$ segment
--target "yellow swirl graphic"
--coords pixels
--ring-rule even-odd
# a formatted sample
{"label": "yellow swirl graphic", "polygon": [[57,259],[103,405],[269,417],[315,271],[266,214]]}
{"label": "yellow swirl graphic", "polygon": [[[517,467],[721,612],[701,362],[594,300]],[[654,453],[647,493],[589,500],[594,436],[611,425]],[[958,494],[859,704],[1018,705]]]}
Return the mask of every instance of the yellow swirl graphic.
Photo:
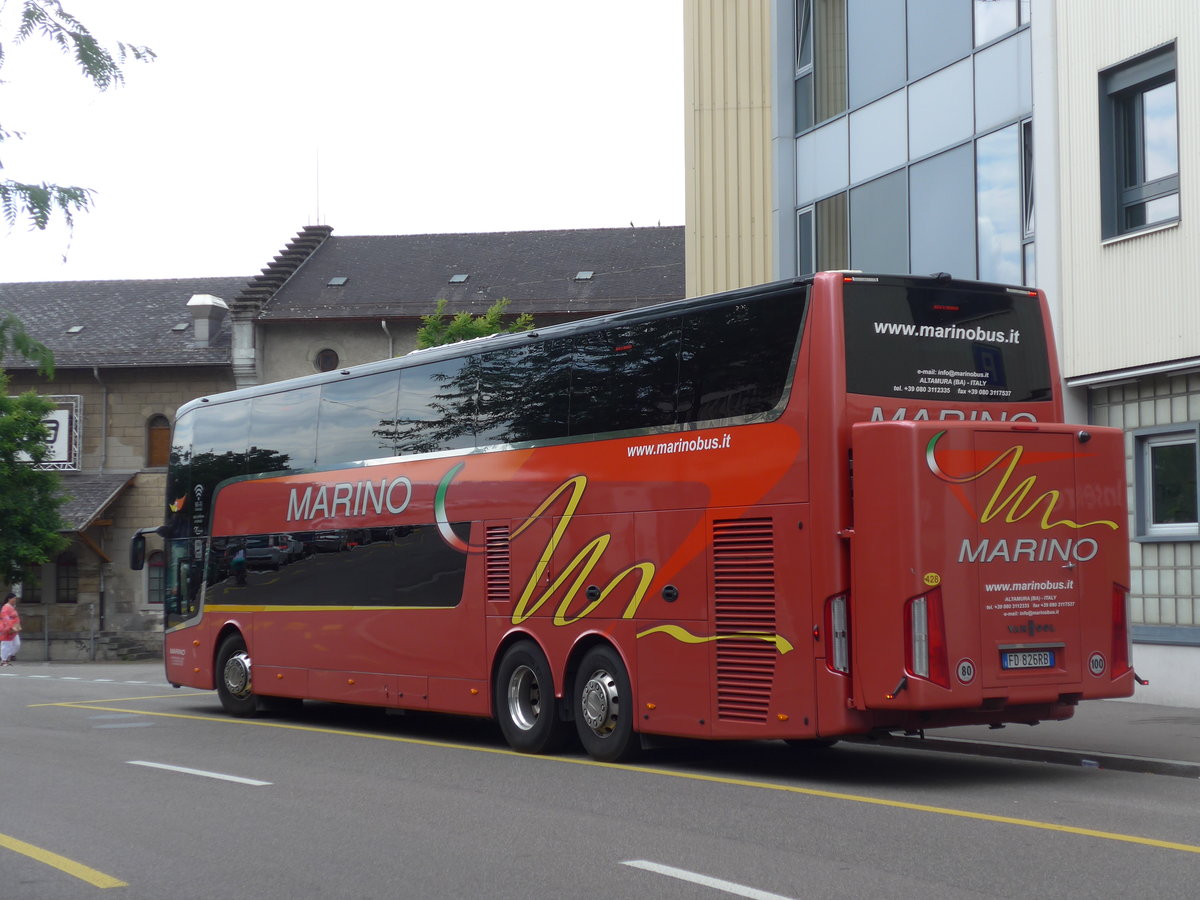
{"label": "yellow swirl graphic", "polygon": [[722,635],[704,636],[695,635],[678,625],[658,625],[636,634],[639,639],[655,633],[663,633],[683,643],[698,644],[722,640],[736,639],[745,640],[759,640],[774,645],[782,656],[795,648],[788,640],[780,635],[763,633],[751,632]]}

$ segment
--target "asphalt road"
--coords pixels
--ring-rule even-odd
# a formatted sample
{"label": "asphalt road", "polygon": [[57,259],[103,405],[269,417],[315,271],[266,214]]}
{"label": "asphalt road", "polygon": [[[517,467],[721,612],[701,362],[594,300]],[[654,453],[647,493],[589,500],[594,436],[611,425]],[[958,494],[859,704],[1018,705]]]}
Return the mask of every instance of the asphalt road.
{"label": "asphalt road", "polygon": [[321,898],[728,898],[929,898],[1193,897],[1200,864],[1200,784],[1194,780],[872,745],[841,744],[821,754],[803,756],[781,743],[677,744],[653,750],[635,765],[599,765],[576,752],[550,758],[510,753],[489,722],[427,715],[387,716],[374,710],[307,703],[297,714],[244,721],[225,717],[213,693],[169,689],[155,665],[17,665],[0,676],[0,896],[6,900],[250,898],[257,900]]}

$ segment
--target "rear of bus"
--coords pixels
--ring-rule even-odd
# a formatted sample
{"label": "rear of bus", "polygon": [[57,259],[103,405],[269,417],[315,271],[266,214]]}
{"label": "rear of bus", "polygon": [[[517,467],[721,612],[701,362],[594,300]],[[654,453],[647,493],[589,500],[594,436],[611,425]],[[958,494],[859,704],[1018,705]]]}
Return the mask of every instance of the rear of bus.
{"label": "rear of bus", "polygon": [[836,426],[814,436],[829,464],[850,469],[830,500],[841,570],[828,572],[826,621],[842,623],[826,656],[824,694],[845,693],[845,710],[821,710],[831,727],[891,729],[1068,718],[1081,699],[1130,696],[1133,687],[1128,616],[1129,565],[1123,433],[1118,429],[1063,423],[1060,384],[1044,296],[1039,291],[949,279],[822,274],[814,287],[813,322],[845,356],[813,362],[832,375],[814,400],[814,420],[826,415]]}

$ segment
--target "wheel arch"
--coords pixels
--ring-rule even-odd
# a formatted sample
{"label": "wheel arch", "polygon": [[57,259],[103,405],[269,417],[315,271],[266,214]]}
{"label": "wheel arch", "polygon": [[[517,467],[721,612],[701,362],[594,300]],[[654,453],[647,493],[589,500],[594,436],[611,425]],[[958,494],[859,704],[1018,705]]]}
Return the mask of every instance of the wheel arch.
{"label": "wheel arch", "polygon": [[246,630],[237,622],[230,621],[223,624],[218,631],[211,649],[211,668],[214,686],[218,677],[217,668],[217,660],[220,650],[226,639],[235,634],[241,637],[247,648],[247,653],[251,652],[250,642],[247,638]]}

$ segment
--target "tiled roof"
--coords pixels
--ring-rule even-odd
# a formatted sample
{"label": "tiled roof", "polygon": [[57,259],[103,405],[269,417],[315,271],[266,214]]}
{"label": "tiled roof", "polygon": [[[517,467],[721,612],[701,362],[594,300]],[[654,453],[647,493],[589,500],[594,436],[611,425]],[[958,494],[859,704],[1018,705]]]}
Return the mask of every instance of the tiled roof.
{"label": "tiled roof", "polygon": [[[529,312],[586,314],[622,310],[684,297],[684,226],[384,236],[329,236],[331,229],[305,229],[277,260],[278,266],[266,269],[261,279],[273,278],[283,286],[262,306],[261,319],[416,317],[431,312],[439,297],[449,300],[448,312],[481,313],[501,297],[511,300],[507,313]],[[306,240],[312,254],[293,268],[294,245]],[[466,281],[450,282],[455,275],[467,275]],[[590,271],[590,278],[576,277]]]}
{"label": "tiled roof", "polygon": [[71,532],[84,531],[94,520],[100,516],[116,497],[136,476],[128,474],[105,475],[61,473],[62,493],[69,498],[60,509],[60,514]]}
{"label": "tiled roof", "polygon": [[[30,335],[52,349],[57,368],[230,364],[231,316],[227,314],[210,346],[196,346],[188,300],[195,294],[215,294],[240,315],[267,320],[333,320],[418,317],[432,312],[438,299],[447,298],[450,312],[482,313],[498,299],[509,298],[508,314],[528,312],[575,317],[624,310],[684,297],[684,230],[683,226],[455,234],[334,237],[328,225],[303,228],[260,275],[252,277],[16,283],[0,284],[0,311],[16,314]],[[33,369],[31,362],[12,355],[0,362],[9,369]]]}
{"label": "tiled roof", "polygon": [[[250,279],[243,277],[177,279],[46,282],[0,284],[0,312],[11,312],[22,322],[29,334],[53,350],[56,367],[90,366],[111,367],[185,365],[228,365],[230,360],[230,326],[228,314],[210,347],[197,347],[194,342],[192,316],[186,304],[194,294],[211,294],[231,303]],[[2,362],[7,369],[33,369],[31,362],[12,354]],[[178,324],[186,324],[186,329],[174,330]],[[69,332],[76,326],[82,326],[76,333]]]}

